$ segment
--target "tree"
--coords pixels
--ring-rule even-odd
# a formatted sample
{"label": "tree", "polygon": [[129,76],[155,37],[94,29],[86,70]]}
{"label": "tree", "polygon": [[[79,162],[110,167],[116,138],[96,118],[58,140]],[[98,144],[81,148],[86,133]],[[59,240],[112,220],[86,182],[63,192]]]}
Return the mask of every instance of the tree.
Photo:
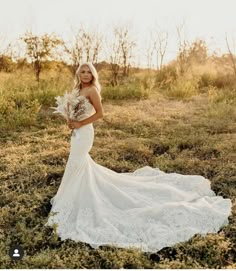
{"label": "tree", "polygon": [[159,31],[157,34],[157,39],[155,45],[156,52],[157,56],[157,68],[159,68],[159,70],[162,70],[164,57],[166,52],[168,41],[168,32],[166,31]]}
{"label": "tree", "polygon": [[154,44],[152,36],[152,33],[150,33],[150,36],[146,44],[145,54],[147,61],[147,65],[148,69],[154,68],[153,67],[153,61],[154,53],[155,47],[154,49]]}
{"label": "tree", "polygon": [[24,41],[26,46],[26,55],[30,60],[33,66],[33,67],[35,74],[36,80],[39,82],[41,70],[42,70],[42,62],[48,60],[52,57],[53,57],[53,51],[58,45],[62,44],[62,40],[52,34],[45,34],[41,36],[34,35],[31,31],[30,32],[26,32],[23,37],[19,38]]}
{"label": "tree", "polygon": [[98,31],[85,29],[84,27],[80,27],[80,28],[76,30],[72,29],[73,35],[71,41],[67,43],[64,43],[64,50],[69,58],[70,60],[72,73],[74,74],[81,62],[91,62],[96,66],[98,62],[99,54],[100,54],[103,40],[102,36]]}
{"label": "tree", "polygon": [[83,49],[83,57],[86,62],[91,62],[96,66],[98,62],[98,57],[102,46],[103,38],[101,34],[97,31],[93,30],[86,30],[82,28],[81,31],[81,36],[80,38],[82,43]]}
{"label": "tree", "polygon": [[231,46],[235,45],[233,41],[232,44],[233,45],[230,46],[227,36],[227,34],[225,38],[227,47],[229,53],[229,57],[231,62],[231,66],[233,70],[235,76],[236,78],[236,61],[235,54],[233,52]]}
{"label": "tree", "polygon": [[121,55],[123,72],[123,76],[128,76],[129,74],[130,60],[132,57],[132,53],[133,49],[136,45],[136,44],[132,38],[130,37],[130,33],[128,27],[124,26],[119,26],[121,27],[115,27],[114,30],[114,34],[118,41],[119,46],[118,47],[120,50]]}
{"label": "tree", "polygon": [[1,36],[0,39],[0,45],[1,49],[0,54],[0,71],[9,72],[11,72],[13,68],[14,65],[12,55],[11,49],[12,49],[10,44],[9,44],[6,46],[4,46],[5,41],[5,37]]}
{"label": "tree", "polygon": [[177,61],[179,70],[179,74],[182,75],[187,71],[189,67],[189,63],[188,52],[189,44],[187,40],[186,39],[184,31],[185,22],[184,21],[181,25],[176,27],[178,38],[178,50],[179,52],[177,57]]}
{"label": "tree", "polygon": [[110,51],[109,58],[109,62],[111,70],[112,77],[111,80],[111,85],[114,86],[118,85],[119,81],[118,77],[119,73],[122,63],[121,49],[120,44],[118,39],[113,39],[113,41],[110,45],[109,47]]}
{"label": "tree", "polygon": [[121,75],[124,77],[128,76],[131,63],[131,60],[133,56],[133,50],[136,45],[136,44],[130,35],[130,32],[127,26],[114,26],[112,32],[113,36],[109,39],[108,46],[108,56],[112,74],[111,84],[113,85],[117,85],[119,83],[118,80],[119,75],[123,74]]}
{"label": "tree", "polygon": [[187,51],[187,56],[189,60],[189,62],[199,64],[203,64],[206,62],[208,55],[207,50],[207,46],[205,41],[203,40],[195,40],[190,46]]}
{"label": "tree", "polygon": [[150,31],[150,37],[147,50],[148,67],[150,68],[152,67],[152,63],[155,62],[153,59],[154,57],[156,58],[156,68],[157,70],[161,70],[163,66],[164,56],[165,56],[168,43],[168,32],[159,28],[158,25],[155,25],[154,29]]}
{"label": "tree", "polygon": [[72,41],[67,44],[64,41],[63,47],[64,45],[64,50],[69,58],[70,62],[70,66],[72,74],[75,74],[77,68],[80,64],[82,60],[83,56],[83,47],[80,38],[80,34],[78,31],[73,37]]}

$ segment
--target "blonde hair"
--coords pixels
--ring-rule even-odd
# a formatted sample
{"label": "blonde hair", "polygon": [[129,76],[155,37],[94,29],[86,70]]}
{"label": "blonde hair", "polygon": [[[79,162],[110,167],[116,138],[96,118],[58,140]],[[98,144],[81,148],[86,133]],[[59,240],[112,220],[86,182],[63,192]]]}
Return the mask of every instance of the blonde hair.
{"label": "blonde hair", "polygon": [[92,78],[91,84],[95,86],[99,92],[101,92],[101,88],[98,77],[98,74],[94,66],[91,62],[85,62],[81,64],[80,65],[76,71],[75,73],[75,77],[74,82],[75,82],[74,89],[77,88],[81,89],[81,83],[79,75],[82,68],[82,67],[87,66],[88,66],[92,74],[93,80]]}

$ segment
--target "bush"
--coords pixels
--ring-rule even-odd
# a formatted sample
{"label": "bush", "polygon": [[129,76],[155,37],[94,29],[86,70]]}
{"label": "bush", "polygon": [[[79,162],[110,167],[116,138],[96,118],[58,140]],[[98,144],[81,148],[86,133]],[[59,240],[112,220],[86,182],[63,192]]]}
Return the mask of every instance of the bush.
{"label": "bush", "polygon": [[42,79],[39,83],[32,79],[32,75],[29,75],[24,73],[24,77],[20,74],[15,73],[14,76],[10,76],[0,82],[0,93],[1,91],[0,101],[1,105],[0,110],[0,127],[7,130],[11,129],[15,129],[19,127],[25,127],[35,125],[37,121],[38,114],[42,106],[55,106],[55,97],[63,94],[66,90],[70,90],[68,86],[69,86],[68,79],[58,78],[51,78],[47,80]]}
{"label": "bush", "polygon": [[236,86],[236,79],[235,75],[229,74],[220,74],[218,73],[216,77],[215,76],[215,80],[212,82],[212,86],[214,86],[218,88],[235,88]]}
{"label": "bush", "polygon": [[12,60],[12,58],[8,56],[4,55],[0,55],[0,71],[7,72],[12,72],[14,70],[15,64]]}
{"label": "bush", "polygon": [[41,106],[37,99],[32,101],[28,101],[24,104],[25,105],[20,107],[16,107],[16,103],[13,101],[5,100],[2,109],[0,113],[0,122],[1,128],[3,128],[7,130],[13,130],[19,127],[25,127],[30,126],[36,124],[37,120],[37,116]]}
{"label": "bush", "polygon": [[184,77],[180,77],[176,82],[171,84],[170,88],[165,91],[164,94],[165,95],[170,98],[172,98],[180,100],[186,100],[197,94],[199,89],[198,86],[198,80],[194,79],[185,79]]}
{"label": "bush", "polygon": [[200,75],[199,82],[199,88],[202,89],[209,88],[207,87],[212,86],[215,79],[215,76],[213,74],[209,73],[204,73]]}
{"label": "bush", "polygon": [[236,88],[234,89],[224,88],[226,89],[218,89],[215,87],[210,87],[208,90],[207,95],[208,93],[208,98],[211,103],[223,103],[233,105],[235,105],[236,101]]}
{"label": "bush", "polygon": [[156,86],[157,87],[163,89],[169,88],[177,79],[177,71],[175,67],[170,65],[168,66],[164,66],[161,70],[157,71],[155,84]]}
{"label": "bush", "polygon": [[121,84],[123,85],[113,86],[108,86],[103,88],[102,90],[102,94],[103,100],[120,100],[127,99],[132,98],[130,99],[137,98],[135,99],[147,98],[149,93],[148,82],[147,80],[141,81],[143,80],[136,78],[134,78],[129,81],[126,83]]}
{"label": "bush", "polygon": [[224,88],[236,88],[236,79],[235,75],[230,74],[216,73],[218,74],[204,73],[200,76],[199,84],[199,88],[215,87],[219,89]]}

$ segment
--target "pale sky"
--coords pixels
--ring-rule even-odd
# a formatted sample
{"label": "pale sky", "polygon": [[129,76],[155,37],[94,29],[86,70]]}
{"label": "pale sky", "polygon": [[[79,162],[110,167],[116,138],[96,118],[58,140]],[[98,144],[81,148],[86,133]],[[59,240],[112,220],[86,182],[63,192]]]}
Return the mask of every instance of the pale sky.
{"label": "pale sky", "polygon": [[205,39],[210,50],[217,50],[221,53],[226,52],[225,37],[225,33],[236,40],[236,0],[86,0],[0,0],[0,42],[3,35],[8,43],[21,36],[26,30],[32,29],[34,33],[39,34],[55,32],[66,39],[70,36],[70,26],[77,27],[81,24],[90,27],[98,27],[101,32],[108,33],[114,23],[128,23],[132,26],[133,32],[141,47],[145,45],[148,31],[154,24],[158,24],[160,28],[169,32],[169,41],[166,56],[166,61],[172,59],[176,54],[178,48],[176,26],[185,21],[185,30],[187,39],[191,41],[197,38]]}

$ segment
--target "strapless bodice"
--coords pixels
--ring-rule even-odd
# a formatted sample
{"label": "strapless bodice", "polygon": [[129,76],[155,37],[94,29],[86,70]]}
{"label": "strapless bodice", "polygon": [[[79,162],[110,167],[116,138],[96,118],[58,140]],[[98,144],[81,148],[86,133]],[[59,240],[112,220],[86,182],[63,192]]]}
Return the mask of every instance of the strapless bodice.
{"label": "strapless bodice", "polygon": [[93,105],[88,98],[82,95],[80,95],[79,90],[80,89],[73,89],[72,92],[76,92],[75,93],[79,100],[83,101],[83,105],[85,109],[85,112],[84,113],[79,120],[82,120],[90,116],[94,113],[95,113],[95,110]]}

